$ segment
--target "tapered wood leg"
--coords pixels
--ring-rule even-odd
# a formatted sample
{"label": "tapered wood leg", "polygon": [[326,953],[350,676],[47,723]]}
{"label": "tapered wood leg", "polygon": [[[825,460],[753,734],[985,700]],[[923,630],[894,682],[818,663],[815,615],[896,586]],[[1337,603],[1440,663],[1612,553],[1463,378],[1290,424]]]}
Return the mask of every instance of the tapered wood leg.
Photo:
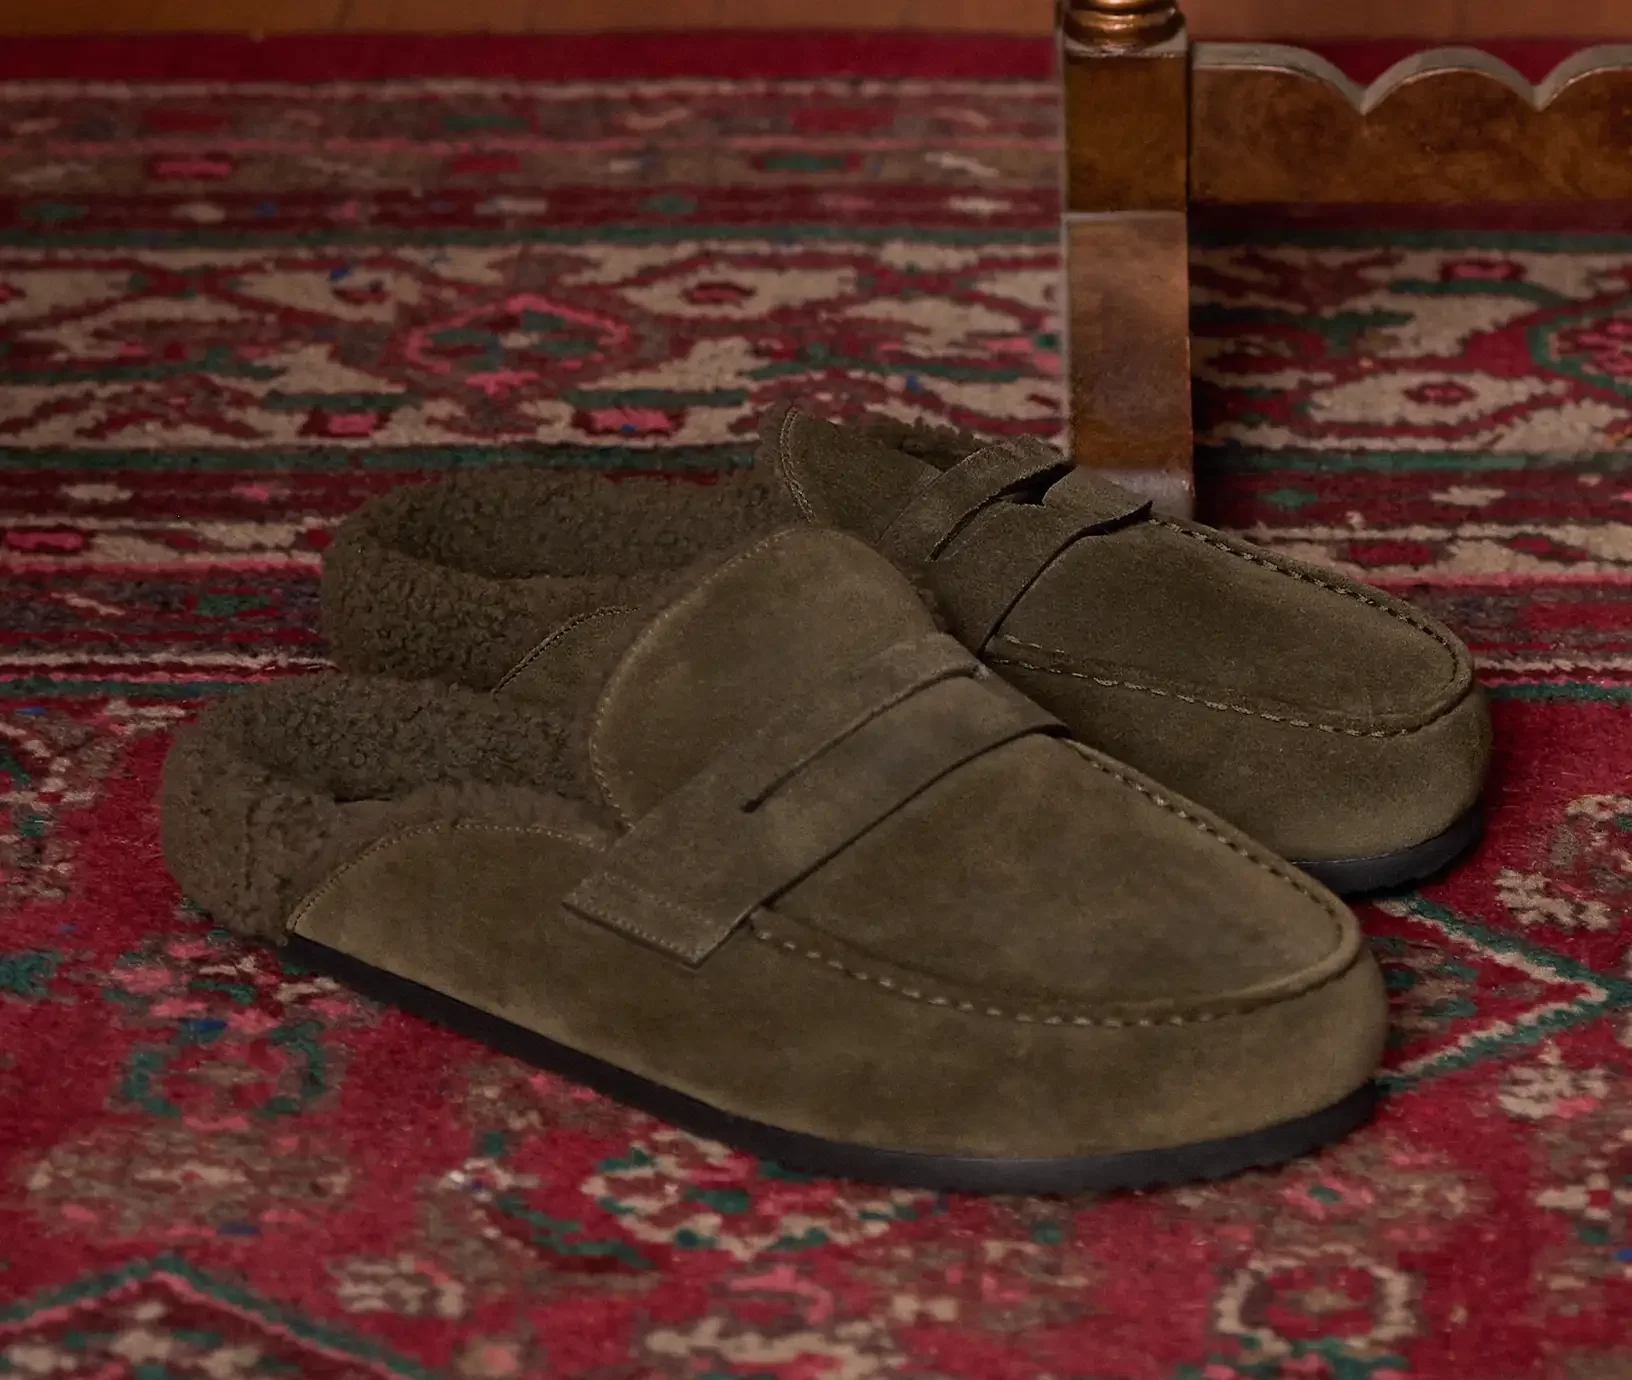
{"label": "tapered wood leg", "polygon": [[1099,469],[1171,512],[1188,513],[1194,504],[1193,447],[1190,407],[1187,238],[1189,48],[1181,16],[1168,0],[1067,0],[1061,14],[1065,137],[1065,288],[1071,451],[1079,464]]}
{"label": "tapered wood leg", "polygon": [[1070,444],[1075,460],[1148,497],[1163,511],[1187,516],[1194,504],[1188,305],[1188,242],[1183,211],[1068,215],[1065,238],[1069,308],[1067,346],[1069,362]]}

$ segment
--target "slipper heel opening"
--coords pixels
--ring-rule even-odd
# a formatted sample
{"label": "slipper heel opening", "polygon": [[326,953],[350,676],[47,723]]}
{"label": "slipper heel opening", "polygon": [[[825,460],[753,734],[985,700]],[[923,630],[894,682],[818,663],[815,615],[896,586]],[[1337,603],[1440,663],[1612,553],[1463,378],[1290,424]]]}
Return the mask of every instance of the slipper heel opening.
{"label": "slipper heel opening", "polygon": [[564,719],[465,690],[431,684],[323,675],[254,687],[216,702],[178,732],[165,764],[161,792],[161,841],[167,865],[185,893],[222,923],[243,934],[281,940],[286,919],[303,895],[336,866],[375,839],[439,818],[497,819],[600,832],[603,816],[571,750],[571,728]]}
{"label": "slipper heel opening", "polygon": [[795,516],[783,495],[746,473],[709,483],[673,476],[611,477],[602,473],[517,469],[493,470],[395,490],[368,502],[341,525],[325,558],[321,617],[334,659],[343,669],[449,681],[488,690],[549,630],[597,607],[639,605],[692,562],[751,534],[771,530]]}

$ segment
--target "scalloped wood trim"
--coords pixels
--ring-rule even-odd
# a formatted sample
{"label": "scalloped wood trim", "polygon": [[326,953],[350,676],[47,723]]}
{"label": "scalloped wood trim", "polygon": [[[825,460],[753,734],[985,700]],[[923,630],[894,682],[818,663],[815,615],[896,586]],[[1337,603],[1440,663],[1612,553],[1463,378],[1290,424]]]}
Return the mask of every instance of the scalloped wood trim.
{"label": "scalloped wood trim", "polygon": [[1507,62],[1473,47],[1448,46],[1424,50],[1396,63],[1364,87],[1347,76],[1330,61],[1309,50],[1282,44],[1199,42],[1191,46],[1194,69],[1274,71],[1325,82],[1343,92],[1358,111],[1368,115],[1405,84],[1446,72],[1470,72],[1485,76],[1511,90],[1534,109],[1542,110],[1572,83],[1599,73],[1632,67],[1632,44],[1607,44],[1586,48],[1561,62],[1541,82],[1531,83]]}
{"label": "scalloped wood trim", "polygon": [[1584,50],[1563,62],[1539,83],[1531,84],[1505,62],[1472,48],[1443,48],[1412,55],[1363,88],[1311,51],[1275,45],[1201,43],[1192,48],[1191,202],[1404,203],[1424,204],[1632,200],[1632,45],[1608,45]]}

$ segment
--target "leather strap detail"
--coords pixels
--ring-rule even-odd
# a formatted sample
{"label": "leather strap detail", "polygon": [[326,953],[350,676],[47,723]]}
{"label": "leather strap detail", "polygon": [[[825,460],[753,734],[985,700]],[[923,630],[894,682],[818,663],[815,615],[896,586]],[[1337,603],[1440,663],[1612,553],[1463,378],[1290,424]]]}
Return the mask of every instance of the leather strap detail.
{"label": "leather strap detail", "polygon": [[893,646],[800,699],[657,804],[611,847],[601,868],[581,882],[565,900],[569,909],[696,966],[702,962],[757,908],[772,900],[938,780],[976,757],[1027,734],[1059,730],[1057,720],[991,675],[955,639],[939,633]]}
{"label": "leather strap detail", "polygon": [[572,701],[585,678],[586,668],[602,655],[603,646],[641,618],[632,610],[614,605],[576,616],[554,629],[530,650],[493,686],[493,693],[547,705],[566,705]]}
{"label": "leather strap detail", "polygon": [[1007,615],[1054,559],[1074,541],[1124,525],[1120,520],[1110,525],[1089,513],[1073,508],[1046,505],[997,505],[982,518],[979,532],[930,563],[927,576],[953,632],[967,645],[978,650],[983,647]]}
{"label": "leather strap detail", "polygon": [[[879,545],[896,563],[923,569],[960,641],[979,650],[1048,565],[1070,544],[1083,537],[1106,533],[1147,518],[1151,502],[1077,467],[1042,442],[1028,437],[999,443],[971,454],[921,487],[881,535]],[[1042,503],[1005,503],[998,501],[1025,483],[1055,478]],[[958,538],[979,519],[966,542]]]}
{"label": "leather strap detail", "polygon": [[926,564],[947,544],[965,522],[988,504],[1028,482],[1063,476],[1072,469],[1072,463],[1052,448],[1030,436],[995,443],[970,454],[920,487],[880,535],[879,548],[899,565],[918,566]]}

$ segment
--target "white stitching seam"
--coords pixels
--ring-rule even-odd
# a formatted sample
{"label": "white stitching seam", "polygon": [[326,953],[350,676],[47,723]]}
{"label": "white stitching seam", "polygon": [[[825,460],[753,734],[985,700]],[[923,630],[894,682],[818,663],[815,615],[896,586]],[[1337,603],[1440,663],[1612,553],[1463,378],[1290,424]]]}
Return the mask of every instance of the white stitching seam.
{"label": "white stitching seam", "polygon": [[[988,654],[986,659],[990,664],[1016,667],[1044,674],[1057,675],[1087,681],[1106,688],[1118,688],[1175,700],[1215,710],[1253,717],[1294,727],[1359,738],[1382,739],[1406,736],[1420,732],[1437,722],[1460,704],[1460,699],[1424,722],[1400,728],[1365,730],[1278,714],[1229,702],[1212,700],[1137,682],[1099,676],[1065,667],[1042,665],[1019,658]],[[999,634],[999,640],[1012,645],[1028,648],[1054,656],[1069,657],[1069,652],[1016,638],[1006,634]]]}
{"label": "white stitching seam", "polygon": [[1453,668],[1452,682],[1461,663],[1458,648],[1424,620],[1412,613],[1392,608],[1358,591],[1348,589],[1312,574],[1289,569],[1266,556],[1243,551],[1211,535],[1195,531],[1170,519],[1151,518],[1155,524],[1251,563],[1263,566],[1284,577],[1308,583],[1376,609],[1414,628],[1430,637],[1450,656]]}
{"label": "white stitching seam", "polygon": [[627,826],[632,821],[613,791],[602,764],[600,750],[601,729],[610,707],[616,682],[634,655],[648,643],[664,625],[679,615],[681,608],[740,563],[757,555],[766,548],[788,536],[793,529],[785,529],[764,537],[703,576],[701,581],[679,595],[642,630],[620,659],[608,677],[595,710],[588,738],[588,751],[593,775],[607,803],[621,823]]}
{"label": "white stitching seam", "polygon": [[472,821],[438,821],[397,831],[374,840],[301,900],[286,922],[285,931],[294,931],[302,919],[350,872],[376,853],[412,838],[432,833],[476,831],[536,835],[593,848],[598,847],[593,840],[544,826],[501,825]]}
{"label": "white stitching seam", "polygon": [[814,508],[793,468],[790,447],[793,429],[801,415],[796,409],[790,408],[784,417],[778,438],[778,467],[784,482],[794,500],[802,517],[809,521],[816,521]]}
{"label": "white stitching seam", "polygon": [[904,987],[892,980],[851,968],[833,957],[755,927],[750,928],[754,936],[781,949],[831,968],[852,979],[878,986],[904,998],[930,1005],[945,1007],[967,1014],[982,1014],[992,1018],[1013,1020],[1021,1023],[1122,1029],[1131,1026],[1181,1025],[1215,1020],[1233,1013],[1201,1013],[1160,1018],[1119,1019],[1057,1014],[1043,1015],[1009,1011],[996,1007],[983,1007],[968,1001],[957,1001],[941,996],[928,996],[918,989]]}
{"label": "white stitching seam", "polygon": [[568,633],[586,624],[607,618],[632,612],[630,608],[623,606],[607,606],[603,608],[574,616],[551,632],[528,652],[494,684],[491,693],[497,695],[536,660]]}
{"label": "white stitching seam", "polygon": [[[750,923],[749,931],[758,939],[834,969],[850,978],[883,988],[903,998],[974,1014],[1026,1023],[1114,1029],[1118,1028],[1197,1024],[1250,1013],[1277,1003],[1272,1001],[1233,1010],[1130,1019],[1019,1012],[926,994],[887,978],[853,969],[839,960],[781,938]],[[295,932],[299,923],[347,874],[377,852],[411,838],[434,832],[483,831],[497,833],[530,834],[591,847],[593,841],[543,826],[506,826],[471,821],[417,826],[377,839],[301,901],[286,923],[286,931]],[[1341,917],[1329,902],[1281,868],[1260,857],[1164,797],[1078,748],[1084,762],[1132,789],[1266,871],[1327,912],[1341,936]],[[1290,1000],[1341,977],[1346,968],[1313,987],[1276,1000]],[[679,952],[656,938],[642,933],[641,937],[671,952]],[[671,905],[659,896],[651,898],[661,905]]]}
{"label": "white stitching seam", "polygon": [[1014,1011],[941,996],[931,996],[916,988],[905,987],[893,980],[852,968],[835,958],[816,949],[806,947],[751,925],[749,930],[755,938],[788,952],[831,968],[849,978],[880,987],[902,998],[967,1014],[976,1014],[1028,1024],[1115,1029],[1194,1025],[1251,1014],[1282,1002],[1306,995],[1346,975],[1350,967],[1331,974],[1320,983],[1287,996],[1249,1006],[1213,1012],[1179,1013],[1171,1016],[1130,1018],[1094,1017],[1062,1013],[1043,1014]]}
{"label": "white stitching seam", "polygon": [[1138,781],[1098,760],[1083,745],[1072,743],[1085,762],[1124,785],[1135,790],[1158,806],[1177,816],[1283,882],[1308,900],[1318,904],[1341,929],[1342,917],[1330,902],[1283,868],[1256,854],[1218,831],[1205,821],[1193,815],[1164,796],[1152,791]]}
{"label": "white stitching seam", "polygon": [[[630,899],[651,904],[659,909],[689,922],[696,917],[689,908],[668,900],[617,874],[610,874],[608,880],[613,887],[622,889]],[[697,962],[698,956],[695,951],[652,933],[630,922],[624,917],[605,921],[611,928],[625,931],[638,937],[658,948],[692,963]]]}
{"label": "white stitching seam", "polygon": [[[1294,727],[1358,738],[1379,739],[1408,736],[1428,728],[1459,707],[1460,699],[1448,705],[1421,722],[1399,728],[1366,730],[1279,714],[1231,702],[1208,699],[1134,681],[1105,677],[1067,667],[1039,665],[1028,660],[990,655],[986,658],[991,663],[1087,681],[1108,688],[1123,689]],[[1403,622],[1434,640],[1452,659],[1452,673],[1444,688],[1454,686],[1461,663],[1457,648],[1427,622],[1355,591],[1303,572],[1288,569],[1266,557],[1239,550],[1225,542],[1167,519],[1151,518],[1152,523],[1269,570],[1284,577],[1305,582],[1373,608]],[[1006,634],[999,634],[1000,641],[1070,661],[1073,654],[1065,649],[1032,642]]]}
{"label": "white stitching seam", "polygon": [[[750,923],[750,931],[758,939],[822,964],[854,979],[876,985],[909,1000],[1026,1023],[1106,1028],[1148,1027],[1195,1024],[1246,1014],[1317,990],[1349,972],[1349,967],[1329,975],[1318,984],[1284,997],[1233,1010],[1130,1019],[1012,1012],[940,996],[928,996],[919,990],[905,987],[893,980],[856,970],[828,954],[785,940]],[[1259,856],[1143,784],[1095,759],[1079,745],[1072,744],[1087,764],[1127,786],[1225,846],[1319,906],[1332,919],[1336,938],[1342,939],[1342,916],[1326,899],[1280,867]]]}

